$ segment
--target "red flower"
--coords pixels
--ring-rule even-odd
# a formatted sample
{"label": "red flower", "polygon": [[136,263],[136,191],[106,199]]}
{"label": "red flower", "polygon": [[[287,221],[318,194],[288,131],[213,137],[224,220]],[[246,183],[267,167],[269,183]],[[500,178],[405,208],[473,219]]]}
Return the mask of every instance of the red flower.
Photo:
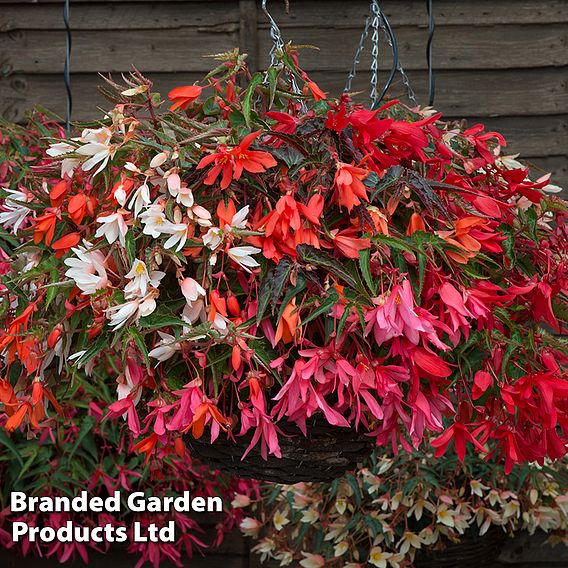
{"label": "red flower", "polygon": [[334,179],[335,188],[334,197],[335,202],[340,206],[346,206],[349,212],[352,210],[353,206],[361,204],[361,199],[368,201],[366,188],[362,181],[370,174],[367,170],[346,163],[338,162],[337,169]]}
{"label": "red flower", "polygon": [[171,112],[177,109],[183,110],[186,108],[200,96],[203,89],[197,85],[189,85],[175,88],[169,92],[168,97],[174,103],[170,108]]}
{"label": "red flower", "polygon": [[268,169],[278,164],[270,152],[249,150],[251,143],[261,134],[261,130],[248,134],[237,146],[230,148],[225,145],[220,145],[218,151],[202,158],[196,169],[201,169],[213,163],[214,165],[203,182],[207,185],[213,185],[222,171],[221,189],[225,189],[230,185],[231,181],[240,179],[243,170],[253,173],[263,173]]}
{"label": "red flower", "polygon": [[440,436],[431,442],[431,446],[436,447],[435,456],[440,457],[444,455],[453,439],[458,458],[463,462],[465,457],[466,443],[471,443],[480,451],[485,453],[487,451],[484,447],[469,431],[463,423],[456,422],[451,426]]}

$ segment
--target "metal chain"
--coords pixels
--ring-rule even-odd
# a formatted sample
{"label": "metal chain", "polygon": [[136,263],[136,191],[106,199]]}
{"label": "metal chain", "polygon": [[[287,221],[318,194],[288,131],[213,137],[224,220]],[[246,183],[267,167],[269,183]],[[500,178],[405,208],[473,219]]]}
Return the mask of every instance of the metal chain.
{"label": "metal chain", "polygon": [[377,103],[378,98],[379,62],[379,47],[380,37],[381,11],[379,5],[378,0],[372,0],[371,5],[371,15],[372,19],[371,26],[373,31],[372,36],[371,69],[371,77],[370,81],[371,91],[370,96],[371,104],[371,108],[374,108]]}
{"label": "metal chain", "polygon": [[68,136],[71,131],[71,121],[73,102],[71,86],[70,69],[70,65],[72,42],[71,29],[69,19],[69,0],[65,0],[63,15],[63,17],[66,33],[66,47],[64,69],[64,81],[67,101],[66,116],[66,129]]}
{"label": "metal chain", "polygon": [[[269,33],[273,43],[269,52],[270,60],[270,67],[275,67],[279,64],[275,52],[284,50],[284,42],[279,27],[267,8],[267,0],[262,0],[262,8],[270,24],[270,29]],[[298,94],[302,93],[292,72],[288,73],[291,86],[294,93]]]}

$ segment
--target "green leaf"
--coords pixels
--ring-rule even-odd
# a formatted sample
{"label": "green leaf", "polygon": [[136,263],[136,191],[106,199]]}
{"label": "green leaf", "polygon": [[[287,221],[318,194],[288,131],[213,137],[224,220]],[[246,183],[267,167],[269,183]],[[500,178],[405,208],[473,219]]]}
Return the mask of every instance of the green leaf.
{"label": "green leaf", "polygon": [[94,427],[96,423],[95,417],[91,416],[86,416],[83,421],[79,433],[75,442],[70,452],[67,457],[71,459],[87,435],[91,432]]}
{"label": "green leaf", "polygon": [[257,325],[261,322],[270,302],[273,292],[275,279],[273,270],[270,270],[266,275],[263,280],[260,289],[258,297],[258,302],[256,318]]}
{"label": "green leaf", "polygon": [[4,431],[4,429],[0,429],[0,444],[4,445],[8,449],[12,452],[17,461],[18,461],[22,468],[24,467],[24,463],[20,454],[17,447]]}
{"label": "green leaf", "polygon": [[150,369],[151,366],[148,353],[147,347],[143,337],[138,329],[132,326],[129,330],[130,335],[134,340],[137,345],[146,365],[147,369]]}
{"label": "green leaf", "polygon": [[245,93],[243,99],[242,105],[242,109],[246,125],[250,127],[250,123],[252,104],[252,98],[256,89],[263,81],[263,75],[257,71],[253,76]]}
{"label": "green leaf", "polygon": [[329,312],[339,299],[339,296],[337,292],[333,287],[329,291],[327,299],[320,304],[318,308],[317,308],[312,312],[302,321],[302,326],[308,323],[316,318],[320,315]]}
{"label": "green leaf", "polygon": [[286,259],[284,259],[279,262],[274,271],[274,277],[271,298],[272,312],[274,313],[277,303],[286,284],[288,283],[290,274],[292,269],[292,264]]}
{"label": "green leaf", "polygon": [[275,67],[271,67],[267,70],[267,74],[269,82],[269,101],[268,108],[270,109],[273,105],[277,87],[277,82],[279,70]]}
{"label": "green leaf", "polygon": [[370,265],[370,259],[371,249],[370,248],[359,251],[359,264],[365,281],[367,285],[373,294],[374,296],[376,293],[376,286],[371,274]]}
{"label": "green leaf", "polygon": [[312,265],[321,266],[326,268],[353,288],[358,288],[357,282],[352,275],[348,273],[340,262],[326,252],[317,249],[309,245],[303,244],[297,247],[297,251],[301,260]]}

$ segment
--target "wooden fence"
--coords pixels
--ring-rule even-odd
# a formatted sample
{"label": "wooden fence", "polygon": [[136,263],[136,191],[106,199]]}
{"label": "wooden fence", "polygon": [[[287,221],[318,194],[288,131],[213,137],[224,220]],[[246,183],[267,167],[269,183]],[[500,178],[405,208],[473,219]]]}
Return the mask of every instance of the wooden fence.
{"label": "wooden fence", "polygon": [[[436,107],[451,117],[463,117],[472,122],[480,120],[509,137],[511,152],[519,152],[532,164],[545,171],[553,171],[559,184],[568,185],[568,0],[434,0],[434,10],[437,26],[433,50],[437,85]],[[157,88],[164,92],[175,86],[195,82],[210,68],[211,60],[204,56],[239,47],[248,54],[252,68],[265,67],[269,45],[268,26],[258,0],[152,0],[71,1],[71,25],[73,32],[72,77],[75,119],[94,118],[96,106],[105,104],[95,88],[100,82],[97,72],[127,72],[133,63],[155,81]],[[0,114],[21,121],[26,109],[37,102],[63,115],[66,104],[62,77],[65,43],[61,0],[0,0]],[[282,0],[271,0],[269,5],[287,40],[320,48],[302,50],[302,66],[329,92],[336,95],[342,91],[368,8],[367,0],[291,0],[290,15],[284,14]],[[393,24],[399,40],[401,60],[421,101],[426,97],[426,59],[427,19],[424,0],[384,0],[381,4]],[[368,90],[369,49],[364,52],[354,90]],[[381,68],[385,71],[391,65],[384,48]],[[403,94],[400,79],[391,93]]]}

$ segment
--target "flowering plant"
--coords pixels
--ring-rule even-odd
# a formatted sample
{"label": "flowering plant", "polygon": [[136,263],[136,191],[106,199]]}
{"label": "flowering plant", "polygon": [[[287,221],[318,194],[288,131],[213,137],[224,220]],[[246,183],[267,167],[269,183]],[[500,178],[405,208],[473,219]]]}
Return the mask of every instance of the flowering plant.
{"label": "flowering plant", "polygon": [[80,136],[53,142],[17,195],[6,188],[0,222],[18,243],[3,277],[4,313],[0,341],[5,370],[0,391],[8,431],[39,429],[79,370],[106,369],[119,399],[108,406],[108,417],[126,417],[131,431],[149,453],[189,430],[198,439],[207,429],[211,438],[251,435],[246,452],[258,444],[263,455],[280,456],[280,424],[291,421],[307,432],[306,420],[318,413],[332,426],[359,429],[375,437],[378,444],[417,448],[427,432],[439,434],[432,442],[438,457],[453,443],[461,460],[468,445],[504,460],[508,472],[514,463],[562,457],[566,451],[567,407],[566,344],[550,332],[565,325],[567,276],[567,203],[547,194],[557,189],[546,176],[531,182],[527,168],[500,152],[506,140],[478,125],[466,129],[440,120],[440,113],[391,102],[372,112],[344,97],[330,101],[298,66],[295,52],[286,50],[279,66],[251,76],[240,53],[227,53],[200,84],[173,89],[171,112],[160,112],[161,100],[141,74],[133,72],[124,87],[110,81],[105,93],[117,104],[101,121],[85,126]]}
{"label": "flowering plant", "polygon": [[[75,370],[70,381],[61,389],[43,384],[41,369],[31,389],[31,397],[24,398],[19,382],[9,383],[22,370],[13,362],[10,375],[0,381],[0,397],[3,406],[0,415],[0,477],[3,481],[0,493],[0,547],[17,550],[22,554],[56,558],[60,563],[80,559],[87,564],[92,553],[109,552],[109,537],[100,542],[84,536],[95,527],[125,527],[129,552],[138,557],[138,567],[148,562],[157,567],[166,560],[177,566],[183,566],[182,559],[218,546],[243,517],[242,509],[225,509],[221,515],[210,515],[205,521],[216,521],[213,533],[207,532],[193,515],[174,511],[161,513],[131,512],[123,502],[119,512],[52,513],[39,511],[19,513],[10,510],[10,492],[17,491],[40,497],[75,497],[85,488],[91,497],[106,497],[120,490],[124,501],[128,494],[138,491],[156,496],[181,495],[188,490],[192,497],[220,497],[228,506],[235,491],[242,495],[257,495],[255,483],[223,476],[191,459],[180,439],[174,444],[161,447],[150,456],[151,440],[141,442],[134,439],[127,425],[103,420],[104,409],[117,398],[108,380],[110,369],[104,366],[96,367],[88,378],[83,370]],[[34,180],[33,166],[42,168],[45,162],[46,137],[63,136],[63,131],[48,114],[34,112],[25,126],[0,122],[0,185],[8,187],[1,220],[17,233],[20,224],[29,224],[28,187]],[[42,264],[36,250],[13,251],[19,244],[17,238],[3,231],[0,270],[10,285],[18,268],[25,274]],[[80,535],[72,542],[30,540],[28,533],[14,543],[12,533],[15,522],[23,522],[32,527],[50,527],[56,530],[72,522],[74,535]],[[134,523],[164,525],[174,520],[177,537],[174,543],[133,542],[132,534]],[[26,436],[10,434],[14,419],[30,425]],[[23,356],[26,346],[18,345],[18,356],[30,364],[32,355]],[[3,290],[3,313],[11,307],[7,305],[8,292]],[[125,372],[127,378],[138,371],[131,365]],[[54,351],[60,361],[62,343]],[[48,414],[48,404],[56,411]],[[18,263],[16,267],[10,265],[10,259]],[[34,295],[34,286],[26,289]],[[63,374],[63,361],[58,370]],[[44,320],[36,325],[48,325]],[[117,538],[113,531],[110,538]]]}
{"label": "flowering plant", "polygon": [[[469,451],[462,465],[454,455],[439,461],[430,452],[381,456],[376,452],[368,465],[329,484],[268,485],[263,488],[262,497],[258,502],[246,495],[239,498],[249,515],[241,521],[241,532],[259,541],[253,548],[263,562],[271,558],[273,565],[299,565],[305,568],[375,566],[379,568],[400,568],[412,566],[416,558],[459,542],[470,532],[483,538],[490,529],[512,535],[523,529],[533,535],[538,529],[549,534],[549,543],[568,545],[568,498],[565,460],[541,467],[533,465],[515,466],[508,475],[492,460],[487,462]],[[484,545],[477,539],[476,547]]]}

